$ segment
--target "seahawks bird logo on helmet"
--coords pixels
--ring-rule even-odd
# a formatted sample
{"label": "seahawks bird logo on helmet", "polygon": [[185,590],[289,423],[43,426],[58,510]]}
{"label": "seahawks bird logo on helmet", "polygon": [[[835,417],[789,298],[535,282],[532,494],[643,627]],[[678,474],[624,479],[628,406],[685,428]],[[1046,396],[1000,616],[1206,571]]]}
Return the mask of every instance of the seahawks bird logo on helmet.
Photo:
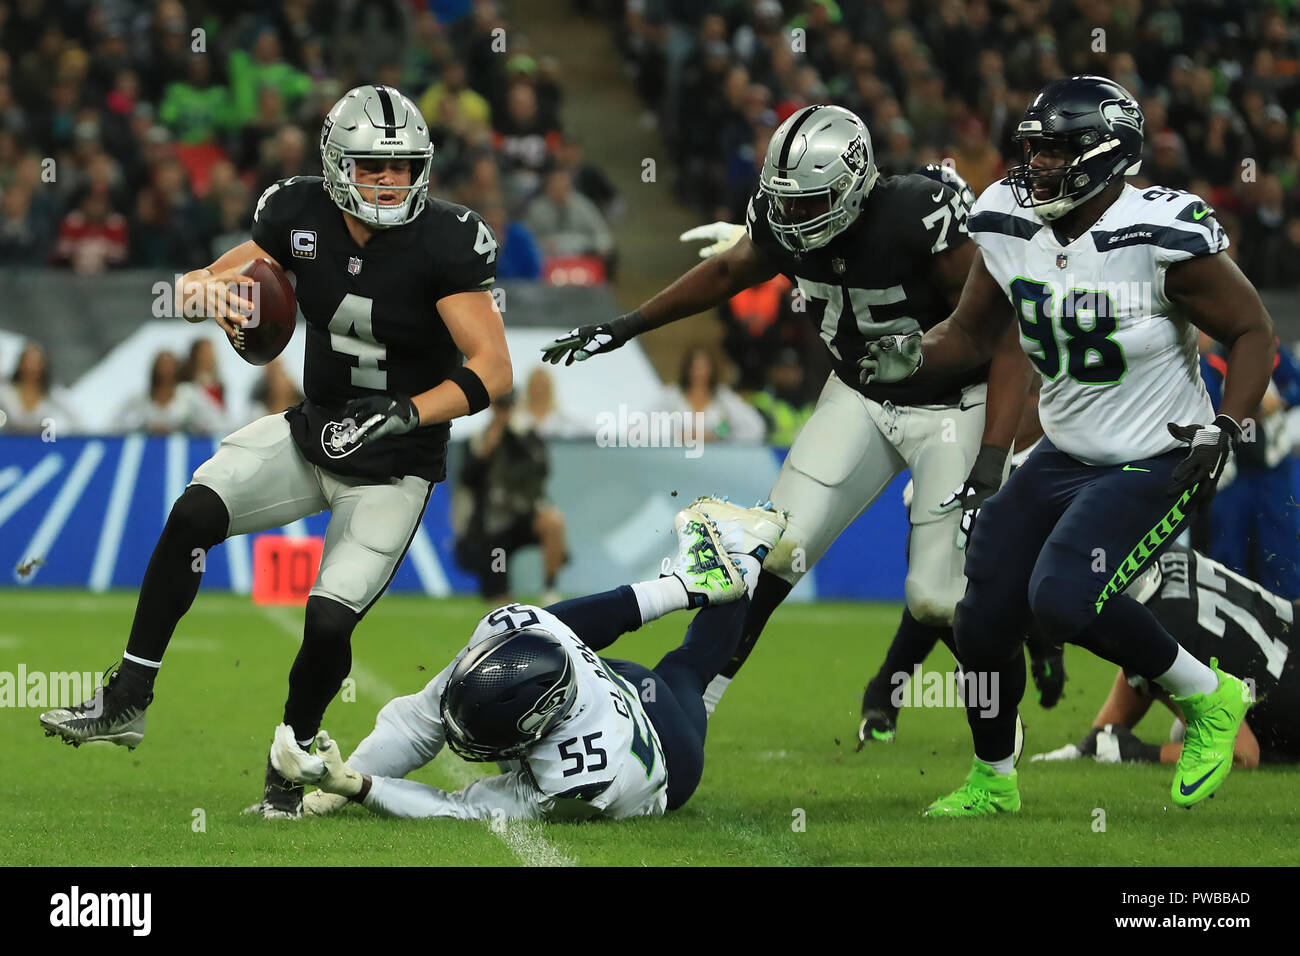
{"label": "seahawks bird logo on helmet", "polygon": [[448,747],[467,761],[516,760],[560,723],[569,713],[577,697],[578,687],[573,661],[559,640],[548,632],[534,627],[513,630],[494,635],[471,648],[452,668],[439,705]]}
{"label": "seahawks bird logo on helmet", "polygon": [[[1022,144],[1023,163],[1010,169],[1007,177],[1018,205],[1029,208],[1045,221],[1056,220],[1118,179],[1140,170],[1143,142],[1144,116],[1135,99],[1121,85],[1101,76],[1078,76],[1049,83],[1035,98],[1026,111],[1014,137]],[[1033,163],[1035,156],[1046,151],[1064,154],[1060,164]]]}
{"label": "seahawks bird logo on helmet", "polygon": [[793,113],[772,135],[760,175],[760,188],[768,199],[768,224],[777,241],[794,253],[823,247],[850,226],[858,217],[864,200],[878,176],[869,134],[863,122],[851,111],[835,106],[813,105]]}
{"label": "seahawks bird logo on helmet", "polygon": [[[374,228],[385,228],[407,224],[420,215],[427,200],[433,150],[427,125],[419,110],[411,100],[392,87],[367,85],[350,90],[331,109],[322,127],[320,149],[327,190],[339,208]],[[405,186],[387,185],[384,190],[404,194],[400,202],[380,205],[375,187],[357,186],[356,175],[359,161],[388,158],[410,160],[410,184]]]}

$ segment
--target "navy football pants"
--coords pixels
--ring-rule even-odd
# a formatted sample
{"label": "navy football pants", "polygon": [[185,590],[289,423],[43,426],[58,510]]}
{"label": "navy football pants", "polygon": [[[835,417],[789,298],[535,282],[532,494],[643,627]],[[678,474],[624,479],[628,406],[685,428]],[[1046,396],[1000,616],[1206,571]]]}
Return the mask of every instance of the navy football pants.
{"label": "navy football pants", "polygon": [[[691,797],[702,779],[707,718],[703,697],[706,687],[734,655],[742,635],[750,599],[743,597],[737,601],[700,610],[691,621],[681,646],[667,653],[652,670],[632,661],[604,658],[611,668],[634,686],[663,746],[667,775],[667,810],[677,810]],[[641,626],[640,612],[632,588],[625,586],[611,591],[561,602],[547,609],[572,629],[592,650],[598,651],[612,644],[618,637]]]}
{"label": "navy football pants", "polygon": [[1151,679],[1170,669],[1179,646],[1143,605],[1121,593],[1184,528],[1189,518],[1188,495],[1176,500],[1163,492],[1171,473],[1186,453],[1180,450],[1122,465],[1089,466],[1059,451],[1045,437],[1028,459],[985,504],[975,524],[966,559],[967,590],[957,609],[954,624],[958,654],[965,670],[987,675],[999,706],[983,712],[976,706],[967,709],[977,756],[985,760],[1003,759],[1013,752],[1016,710],[1026,685],[1021,645],[1031,617],[1047,639],[1081,645],[1131,672]]}

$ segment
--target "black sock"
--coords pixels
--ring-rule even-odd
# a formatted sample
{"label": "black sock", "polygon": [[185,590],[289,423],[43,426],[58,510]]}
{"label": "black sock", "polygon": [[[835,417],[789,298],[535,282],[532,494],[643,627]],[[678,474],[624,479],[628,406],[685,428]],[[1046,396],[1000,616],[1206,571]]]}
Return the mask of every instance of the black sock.
{"label": "black sock", "polygon": [[[189,610],[199,587],[208,551],[225,539],[229,524],[229,515],[225,505],[213,490],[202,485],[190,485],[175,503],[151,557],[141,588],[126,651],[134,657],[159,663],[181,617]],[[123,670],[141,679],[151,689],[158,669],[124,659]]]}
{"label": "black sock", "polygon": [[[987,762],[1011,757],[1014,752],[1015,729],[1018,706],[1024,694],[1027,679],[1023,652],[1018,644],[1014,655],[1000,665],[981,669],[964,668],[967,682],[966,693],[976,698],[967,703],[967,716],[972,735],[976,757]],[[980,692],[990,692],[991,700],[979,702],[979,693],[970,694],[972,679]]]}
{"label": "black sock", "polygon": [[544,585],[547,590],[554,589],[556,581],[556,573],[552,572],[545,573],[545,581]]}
{"label": "black sock", "polygon": [[752,651],[770,616],[792,590],[793,585],[774,574],[762,570],[752,593],[741,639],[734,654],[720,673],[723,677],[734,678]]}
{"label": "black sock", "polygon": [[284,711],[284,722],[292,728],[296,741],[308,740],[316,735],[325,711],[350,671],[351,659],[350,636],[359,619],[357,613],[330,598],[314,596],[308,598],[305,618],[304,639],[289,675],[289,692]]}
{"label": "black sock", "polygon": [[863,703],[864,708],[896,711],[891,699],[895,688],[906,684],[905,679],[901,685],[896,675],[902,674],[910,676],[917,665],[921,664],[933,649],[936,642],[942,640],[950,650],[955,646],[951,627],[923,625],[905,608],[897,630],[880,669],[867,685]]}

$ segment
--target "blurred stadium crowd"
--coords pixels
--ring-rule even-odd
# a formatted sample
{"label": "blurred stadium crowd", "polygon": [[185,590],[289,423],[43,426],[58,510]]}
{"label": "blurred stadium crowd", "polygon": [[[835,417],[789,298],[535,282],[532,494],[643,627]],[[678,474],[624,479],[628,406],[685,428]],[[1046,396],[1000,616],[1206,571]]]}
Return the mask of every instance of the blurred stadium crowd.
{"label": "blurred stadium crowd", "polygon": [[[557,268],[588,283],[614,277],[619,262],[610,227],[630,207],[563,124],[564,64],[536,52],[493,0],[230,0],[0,0],[0,265],[52,266],[90,274],[125,266],[167,271],[193,268],[247,238],[253,206],[265,186],[286,176],[320,174],[317,141],[322,118],[341,93],[363,81],[393,85],[415,98],[430,125],[435,145],[433,192],[478,209],[503,241],[498,277],[546,282]],[[780,122],[806,103],[835,102],[857,111],[868,124],[883,174],[904,173],[931,162],[952,162],[977,195],[1019,158],[1010,134],[1034,92],[1051,79],[1082,72],[1103,72],[1134,92],[1146,113],[1146,156],[1138,182],[1190,189],[1211,201],[1232,242],[1229,253],[1260,289],[1297,289],[1300,252],[1300,4],[1283,0],[575,0],[571,9],[606,23],[629,75],[671,153],[675,195],[707,220],[742,221],[769,138]],[[705,414],[711,440],[789,444],[808,415],[828,369],[814,329],[794,308],[788,280],[779,278],[736,297],[724,311],[724,354],[687,348],[664,402]],[[223,391],[208,348],[199,343],[188,357],[157,355],[123,427],[218,434],[236,424],[222,417]],[[3,376],[0,399],[10,432],[32,429],[58,401],[44,349],[33,343]],[[294,383],[273,366],[260,387],[259,409],[275,410],[297,401]],[[1275,431],[1297,389],[1281,384]],[[1259,465],[1282,470],[1291,488],[1292,456]],[[1289,497],[1281,518],[1291,530],[1297,508]],[[1206,344],[1206,375],[1214,376],[1213,344]],[[508,53],[495,43],[509,30]]]}

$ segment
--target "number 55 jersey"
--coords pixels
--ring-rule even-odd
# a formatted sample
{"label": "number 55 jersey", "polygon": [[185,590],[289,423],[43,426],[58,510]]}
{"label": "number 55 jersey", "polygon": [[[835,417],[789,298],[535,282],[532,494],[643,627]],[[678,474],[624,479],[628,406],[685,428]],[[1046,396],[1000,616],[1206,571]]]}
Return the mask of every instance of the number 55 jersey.
{"label": "number 55 jersey", "polygon": [[[372,788],[364,804],[374,811],[400,817],[452,817],[464,819],[528,819],[573,820],[600,816],[611,819],[664,814],[667,802],[667,770],[659,737],[641,703],[640,690],[614,671],[563,622],[540,607],[516,604],[494,610],[480,621],[467,647],[419,693],[394,699],[379,712],[374,730],[347,760],[350,767],[372,777]],[[504,773],[476,780],[454,793],[402,777],[431,761],[443,748],[445,735],[440,716],[440,701],[453,666],[471,649],[494,634],[520,627],[538,627],[554,635],[569,653],[578,679],[578,694],[568,716],[530,748],[525,758],[500,765]]]}
{"label": "number 55 jersey", "polygon": [[1163,288],[1168,267],[1178,262],[1224,251],[1229,243],[1210,206],[1194,194],[1157,187],[1143,191],[1128,185],[1092,227],[1071,242],[1015,201],[1007,180],[990,186],[977,201],[966,224],[987,268],[1009,298],[1019,323],[1021,344],[1042,377],[1039,410],[1044,432],[1057,448],[1087,464],[1112,465],[1156,456],[1180,446],[1166,428],[1167,422],[1207,424],[1215,413],[1198,371],[1197,329],[1178,313]]}

